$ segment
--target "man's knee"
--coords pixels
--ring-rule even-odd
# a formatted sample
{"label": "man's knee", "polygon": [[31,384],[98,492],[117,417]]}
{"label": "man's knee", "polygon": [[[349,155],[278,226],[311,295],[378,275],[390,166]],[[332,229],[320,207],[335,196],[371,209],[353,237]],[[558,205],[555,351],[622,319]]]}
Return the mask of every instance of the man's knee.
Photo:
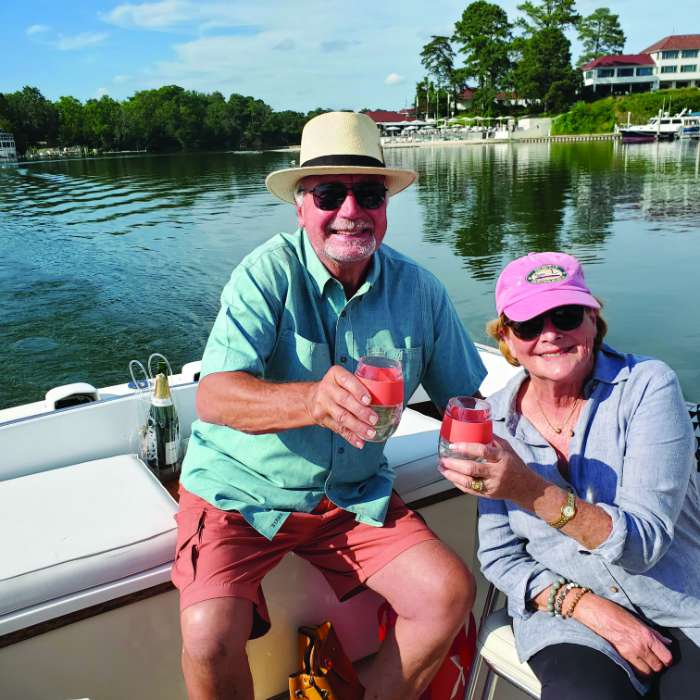
{"label": "man's knee", "polygon": [[209,665],[213,665],[222,660],[245,656],[245,646],[249,636],[252,623],[252,603],[239,599],[216,599],[195,604],[185,609],[181,616],[181,627],[184,653],[193,661]]}
{"label": "man's knee", "polygon": [[442,580],[438,580],[437,585],[434,589],[433,604],[437,607],[436,614],[444,615],[456,621],[463,621],[474,605],[475,597],[475,578],[463,562],[455,557],[455,561],[451,565]]}

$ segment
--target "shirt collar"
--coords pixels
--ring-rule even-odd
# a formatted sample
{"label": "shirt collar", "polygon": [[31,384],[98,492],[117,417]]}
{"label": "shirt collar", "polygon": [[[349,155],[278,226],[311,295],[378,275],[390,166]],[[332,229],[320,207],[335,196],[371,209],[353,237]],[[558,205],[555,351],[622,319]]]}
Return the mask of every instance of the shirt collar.
{"label": "shirt collar", "polygon": [[[335,280],[339,284],[320,260],[303,229],[299,229],[298,232],[302,239],[301,244],[306,267],[311,277],[315,282],[320,297],[324,294],[327,283],[331,280]],[[381,269],[381,249],[373,254],[370,263],[365,280],[357,291],[356,296],[366,293],[378,279]]]}
{"label": "shirt collar", "polygon": [[[534,429],[528,429],[530,422],[520,420],[520,416],[515,409],[515,404],[520,387],[527,376],[527,372],[523,370],[512,377],[508,382],[505,387],[488,398],[491,409],[493,421],[503,421],[506,428],[511,434],[520,436],[527,442],[531,444],[541,444],[543,439]],[[584,394],[588,399],[598,383],[615,384],[626,380],[629,376],[629,368],[625,356],[609,346],[602,344],[596,355],[596,360],[592,376],[584,388]]]}

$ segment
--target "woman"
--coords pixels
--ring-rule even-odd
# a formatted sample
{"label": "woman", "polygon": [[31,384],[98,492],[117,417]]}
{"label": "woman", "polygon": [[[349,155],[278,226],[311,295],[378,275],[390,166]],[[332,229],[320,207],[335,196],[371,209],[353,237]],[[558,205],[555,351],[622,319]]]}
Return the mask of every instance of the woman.
{"label": "woman", "polygon": [[692,428],[675,374],[661,361],[620,353],[601,343],[606,330],[599,304],[585,284],[582,268],[575,258],[561,253],[537,253],[512,261],[502,272],[496,286],[497,319],[487,326],[509,363],[525,368],[490,399],[496,438],[489,445],[468,445],[471,460],[444,459],[439,469],[464,492],[479,495],[479,557],[485,577],[507,594],[518,652],[542,682],[542,698],[616,700],[646,697],[678,700],[700,697],[700,497]]}

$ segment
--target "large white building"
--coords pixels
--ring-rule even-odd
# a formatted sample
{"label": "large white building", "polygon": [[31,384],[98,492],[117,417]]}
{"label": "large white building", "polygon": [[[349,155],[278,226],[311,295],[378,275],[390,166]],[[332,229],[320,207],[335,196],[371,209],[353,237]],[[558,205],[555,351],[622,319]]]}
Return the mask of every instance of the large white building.
{"label": "large white building", "polygon": [[603,94],[616,94],[647,91],[670,88],[693,87],[700,87],[700,34],[667,36],[638,54],[614,55],[600,57],[582,66],[584,84],[595,92]]}

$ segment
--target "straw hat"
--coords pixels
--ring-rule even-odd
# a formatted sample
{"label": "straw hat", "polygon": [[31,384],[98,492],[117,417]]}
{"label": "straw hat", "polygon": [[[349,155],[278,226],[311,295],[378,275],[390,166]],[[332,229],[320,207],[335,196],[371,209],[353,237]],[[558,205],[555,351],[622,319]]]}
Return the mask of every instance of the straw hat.
{"label": "straw hat", "polygon": [[311,119],[304,127],[301,140],[300,167],[274,171],[266,177],[266,186],[272,194],[285,201],[293,203],[296,186],[300,179],[313,175],[340,174],[376,174],[384,176],[389,196],[400,192],[414,182],[418,174],[412,170],[386,168],[377,126],[371,118],[364,114],[349,112],[329,112]]}

